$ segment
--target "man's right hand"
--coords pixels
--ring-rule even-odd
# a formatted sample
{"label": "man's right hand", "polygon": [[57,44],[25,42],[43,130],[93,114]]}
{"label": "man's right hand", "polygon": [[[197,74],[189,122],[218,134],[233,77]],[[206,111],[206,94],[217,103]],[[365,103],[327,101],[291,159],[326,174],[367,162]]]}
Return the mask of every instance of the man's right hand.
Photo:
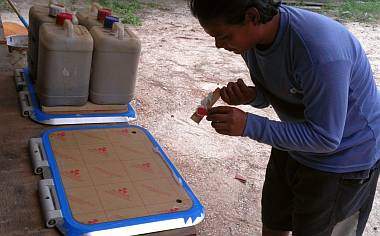
{"label": "man's right hand", "polygon": [[241,105],[248,104],[254,101],[256,97],[256,91],[255,87],[251,86],[247,86],[242,79],[238,79],[237,82],[229,82],[228,85],[222,88],[220,93],[223,101],[230,105]]}

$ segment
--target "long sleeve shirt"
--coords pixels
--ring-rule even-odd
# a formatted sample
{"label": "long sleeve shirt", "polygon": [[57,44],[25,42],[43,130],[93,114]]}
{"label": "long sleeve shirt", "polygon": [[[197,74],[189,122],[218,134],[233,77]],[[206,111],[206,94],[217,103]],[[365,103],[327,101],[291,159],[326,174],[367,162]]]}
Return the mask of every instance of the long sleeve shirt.
{"label": "long sleeve shirt", "polygon": [[[247,121],[243,136],[247,136],[259,142],[265,143],[279,149],[288,151],[291,157],[305,166],[324,171],[339,173],[357,171],[367,169],[374,165],[380,158],[380,94],[376,86],[368,59],[358,40],[341,24],[327,17],[308,11],[285,6],[280,6],[280,27],[273,43],[268,49],[262,50],[253,47],[242,55],[249,69],[253,81],[257,89],[257,97],[251,105],[258,108],[263,108],[272,104],[281,121],[275,121],[253,114],[248,114]],[[293,112],[298,109],[301,116]]]}

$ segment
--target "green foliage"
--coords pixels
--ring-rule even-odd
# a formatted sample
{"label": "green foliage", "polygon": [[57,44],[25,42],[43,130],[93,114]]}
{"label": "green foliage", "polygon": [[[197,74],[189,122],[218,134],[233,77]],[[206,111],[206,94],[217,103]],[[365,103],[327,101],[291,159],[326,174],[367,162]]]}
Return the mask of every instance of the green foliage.
{"label": "green foliage", "polygon": [[364,0],[360,1],[356,0],[342,0],[338,1],[334,0],[324,1],[325,2],[321,8],[311,8],[307,6],[307,2],[313,2],[313,0],[301,0],[297,1],[293,1],[288,5],[290,5],[318,12],[322,14],[332,16],[336,18],[341,21],[353,21],[370,22],[374,22],[380,20],[380,0]]}
{"label": "green foliage", "polygon": [[142,7],[139,1],[137,0],[99,0],[98,2],[103,6],[112,9],[115,14],[121,18],[121,22],[124,23],[135,25],[141,25],[141,18],[136,14]]}
{"label": "green foliage", "polygon": [[0,0],[0,10],[6,10],[8,11],[13,9],[9,6],[9,3],[5,0]]}
{"label": "green foliage", "polygon": [[350,20],[361,21],[375,21],[380,20],[380,0],[371,0],[361,1],[349,0],[345,0],[339,7],[337,13],[338,11],[338,18]]}

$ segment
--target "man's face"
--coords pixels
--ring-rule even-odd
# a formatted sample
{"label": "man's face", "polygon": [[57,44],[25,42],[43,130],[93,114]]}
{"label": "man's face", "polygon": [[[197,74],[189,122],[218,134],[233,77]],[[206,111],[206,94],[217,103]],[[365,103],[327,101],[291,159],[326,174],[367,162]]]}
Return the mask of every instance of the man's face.
{"label": "man's face", "polygon": [[212,22],[200,22],[206,33],[215,38],[215,46],[218,48],[223,48],[229,51],[231,51],[237,54],[240,54],[250,49],[250,48],[254,48],[259,41],[259,27],[251,21],[247,21],[242,24],[237,25],[233,24],[226,24],[220,21],[214,21]]}

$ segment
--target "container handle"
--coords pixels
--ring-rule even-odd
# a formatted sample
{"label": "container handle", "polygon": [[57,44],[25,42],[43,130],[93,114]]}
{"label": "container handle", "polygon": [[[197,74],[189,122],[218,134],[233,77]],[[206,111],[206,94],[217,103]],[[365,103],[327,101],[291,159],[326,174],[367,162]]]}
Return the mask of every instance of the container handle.
{"label": "container handle", "polygon": [[123,40],[124,38],[125,33],[124,24],[123,24],[119,22],[115,22],[112,27],[113,27],[112,31],[116,31],[116,35],[119,40]]}
{"label": "container handle", "polygon": [[72,22],[74,25],[78,25],[79,23],[79,21],[75,13],[74,15],[73,13]]}
{"label": "container handle", "polygon": [[54,0],[49,0],[48,6],[57,4],[58,3]]}
{"label": "container handle", "polygon": [[67,32],[67,36],[71,38],[73,37],[74,33],[74,27],[73,23],[69,20],[66,19],[64,22],[64,28]]}
{"label": "container handle", "polygon": [[101,9],[102,9],[102,7],[99,3],[95,2],[93,2],[90,8],[91,13],[92,12],[96,12],[96,14],[98,10]]}

